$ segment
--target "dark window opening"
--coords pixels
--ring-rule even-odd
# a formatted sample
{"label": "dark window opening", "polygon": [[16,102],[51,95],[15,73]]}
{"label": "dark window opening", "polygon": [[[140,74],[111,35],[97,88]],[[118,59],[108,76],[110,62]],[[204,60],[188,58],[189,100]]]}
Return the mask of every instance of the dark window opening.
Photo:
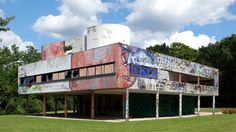
{"label": "dark window opening", "polygon": [[79,69],[75,69],[77,70],[73,70],[73,78],[78,78],[79,76]]}
{"label": "dark window opening", "polygon": [[66,71],[65,72],[65,79],[70,79],[71,77],[72,71],[70,70]]}
{"label": "dark window opening", "polygon": [[47,81],[52,81],[52,73],[45,74],[47,75]]}
{"label": "dark window opening", "polygon": [[42,77],[42,82],[48,81],[47,80],[47,78],[46,74],[44,74],[40,77]]}

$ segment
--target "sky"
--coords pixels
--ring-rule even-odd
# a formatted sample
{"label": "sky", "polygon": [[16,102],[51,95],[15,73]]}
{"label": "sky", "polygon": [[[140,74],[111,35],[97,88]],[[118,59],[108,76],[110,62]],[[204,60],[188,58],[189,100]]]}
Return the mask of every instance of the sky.
{"label": "sky", "polygon": [[53,42],[70,39],[81,35],[86,27],[106,23],[114,23],[126,25],[131,29],[131,45],[143,48],[157,44],[165,43],[169,45],[173,42],[182,42],[194,49],[197,49],[202,46],[206,46],[210,43],[214,43],[221,40],[223,38],[236,33],[236,0],[0,0],[0,17],[4,18],[14,15],[15,19],[8,26],[11,30],[7,32],[0,32],[0,37],[2,40],[0,43],[0,47],[16,44],[21,50],[25,50],[27,45],[31,45],[40,50],[42,45]]}

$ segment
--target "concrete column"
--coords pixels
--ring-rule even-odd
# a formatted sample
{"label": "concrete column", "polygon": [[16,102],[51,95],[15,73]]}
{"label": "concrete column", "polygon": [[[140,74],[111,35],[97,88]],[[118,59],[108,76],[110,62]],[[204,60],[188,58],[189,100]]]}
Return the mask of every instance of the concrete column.
{"label": "concrete column", "polygon": [[128,88],[125,88],[125,121],[129,121],[129,92]]}
{"label": "concrete column", "polygon": [[55,103],[55,114],[57,114],[57,108],[58,98],[57,95],[54,99]]}
{"label": "concrete column", "polygon": [[25,114],[28,114],[28,99],[29,97],[28,96],[30,95],[26,95],[26,109]]}
{"label": "concrete column", "polygon": [[67,118],[67,93],[65,93],[64,96],[64,117]]}
{"label": "concrete column", "polygon": [[93,91],[91,94],[91,118],[94,119],[95,113],[95,95]]}
{"label": "concrete column", "polygon": [[215,115],[215,95],[213,95],[212,107],[213,109],[212,110],[212,114]]}
{"label": "concrete column", "polygon": [[182,119],[182,91],[179,95],[179,115]]}
{"label": "concrete column", "polygon": [[179,74],[179,82],[183,81],[182,80],[182,74]]}
{"label": "concrete column", "polygon": [[46,95],[43,95],[43,116],[47,115],[46,114]]}
{"label": "concrete column", "polygon": [[75,112],[75,106],[76,108],[75,103],[75,95],[73,95],[73,115]]}
{"label": "concrete column", "polygon": [[156,119],[159,119],[159,90],[158,88],[156,95]]}
{"label": "concrete column", "polygon": [[198,116],[200,116],[200,95],[198,95],[197,110]]}

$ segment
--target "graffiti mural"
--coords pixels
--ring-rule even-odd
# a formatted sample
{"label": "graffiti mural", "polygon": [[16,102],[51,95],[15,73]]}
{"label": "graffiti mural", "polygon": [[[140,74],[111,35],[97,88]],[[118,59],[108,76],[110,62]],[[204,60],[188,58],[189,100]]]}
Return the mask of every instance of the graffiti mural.
{"label": "graffiti mural", "polygon": [[68,81],[65,81],[61,82],[54,82],[42,84],[38,84],[28,85],[19,86],[18,91],[19,94],[32,94],[41,93],[45,93],[60,92],[71,91],[69,87],[69,83]]}
{"label": "graffiti mural", "polygon": [[188,83],[175,81],[161,80],[151,79],[139,77],[137,77],[137,81],[135,82],[133,86],[130,87],[130,89],[150,90],[156,91],[157,90],[158,90],[162,93],[163,92],[178,93],[182,92],[188,94],[199,94],[210,95],[214,95],[212,94],[218,95],[216,91],[218,91],[212,86],[200,85]]}
{"label": "graffiti mural", "polygon": [[44,60],[48,59],[53,58],[59,57],[65,55],[64,50],[64,45],[65,47],[64,41],[61,42],[53,43],[45,45],[42,47],[41,55],[41,59]]}
{"label": "graffiti mural", "polygon": [[183,73],[191,75],[204,77],[209,78],[216,78],[219,70],[209,67],[199,64],[192,62],[186,60],[180,59],[166,55],[160,54],[159,53],[155,54],[146,50],[130,46],[126,45],[123,45],[122,51],[124,55],[124,65],[132,64],[145,66],[150,67],[159,68],[165,70]]}

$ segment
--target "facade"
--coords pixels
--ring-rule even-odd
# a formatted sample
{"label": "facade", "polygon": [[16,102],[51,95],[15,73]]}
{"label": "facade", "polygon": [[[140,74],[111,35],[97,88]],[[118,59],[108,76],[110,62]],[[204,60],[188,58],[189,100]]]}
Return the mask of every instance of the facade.
{"label": "facade", "polygon": [[[162,54],[152,52],[128,45],[130,44],[129,29],[125,26],[114,24],[107,24],[90,27],[86,30],[86,34],[79,38],[66,41],[48,44],[42,47],[42,60],[34,63],[21,66],[18,69],[19,86],[18,93],[24,95],[36,94],[43,95],[44,115],[46,111],[45,101],[46,96],[61,95],[65,95],[65,116],[67,116],[67,96],[77,96],[76,105],[80,115],[90,115],[92,119],[97,115],[115,115],[122,116],[127,120],[131,117],[153,117],[178,115],[187,114],[194,114],[194,98],[198,97],[198,112],[200,109],[200,96],[213,96],[213,112],[215,104],[215,98],[218,94],[219,73],[217,69],[196,63]],[[64,50],[69,47],[73,48],[68,51]]]}

